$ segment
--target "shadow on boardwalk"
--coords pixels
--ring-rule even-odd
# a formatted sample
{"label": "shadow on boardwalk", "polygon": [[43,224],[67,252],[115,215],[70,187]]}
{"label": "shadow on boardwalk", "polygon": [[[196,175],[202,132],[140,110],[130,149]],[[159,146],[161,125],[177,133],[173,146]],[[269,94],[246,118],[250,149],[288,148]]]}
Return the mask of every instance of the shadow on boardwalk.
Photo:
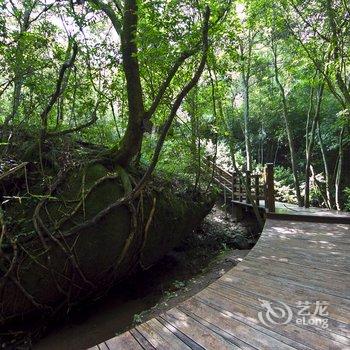
{"label": "shadow on boardwalk", "polygon": [[301,213],[295,210],[290,210],[267,218],[261,238],[244,260],[218,280],[194,296],[165,313],[95,347],[101,349],[259,349],[350,349],[350,328],[349,324],[350,306],[350,219],[346,214],[342,215],[310,209]]}

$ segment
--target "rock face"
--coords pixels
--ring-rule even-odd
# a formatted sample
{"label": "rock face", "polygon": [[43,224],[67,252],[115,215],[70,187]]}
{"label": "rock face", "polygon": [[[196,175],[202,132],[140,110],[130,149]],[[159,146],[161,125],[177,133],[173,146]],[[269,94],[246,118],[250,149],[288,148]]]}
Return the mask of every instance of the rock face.
{"label": "rock face", "polygon": [[[10,181],[11,186],[16,185],[20,194],[6,202],[3,206],[2,215],[6,228],[1,247],[0,278],[0,316],[2,322],[37,312],[50,314],[67,310],[75,303],[105,293],[107,289],[131,273],[139,266],[146,268],[153,264],[167,252],[179,244],[186,235],[190,234],[193,230],[210,211],[214,201],[204,197],[193,201],[191,196],[178,192],[172,185],[154,178],[140,196],[125,204],[109,209],[113,203],[123,196],[131,184],[137,182],[140,175],[136,172],[132,174],[111,171],[98,162],[69,172],[58,181],[45,188],[52,188],[48,194],[40,193],[39,177],[30,171]],[[9,188],[9,181],[2,188]]]}

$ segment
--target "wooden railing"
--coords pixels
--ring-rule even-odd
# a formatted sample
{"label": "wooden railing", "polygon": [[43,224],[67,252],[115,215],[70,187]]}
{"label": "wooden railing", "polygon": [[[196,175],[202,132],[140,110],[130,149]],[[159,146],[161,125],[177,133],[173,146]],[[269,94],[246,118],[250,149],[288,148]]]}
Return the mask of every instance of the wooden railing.
{"label": "wooden railing", "polygon": [[270,212],[275,212],[274,180],[274,171],[273,164],[271,163],[266,164],[265,169],[263,174],[259,173],[253,173],[249,171],[243,171],[239,173],[232,173],[221,168],[208,158],[206,160],[207,168],[211,168],[212,174],[213,182],[219,186],[224,196],[225,201],[230,200],[234,203],[240,203],[248,205],[252,205],[253,200],[257,206],[260,206],[260,201],[263,200],[265,208]]}

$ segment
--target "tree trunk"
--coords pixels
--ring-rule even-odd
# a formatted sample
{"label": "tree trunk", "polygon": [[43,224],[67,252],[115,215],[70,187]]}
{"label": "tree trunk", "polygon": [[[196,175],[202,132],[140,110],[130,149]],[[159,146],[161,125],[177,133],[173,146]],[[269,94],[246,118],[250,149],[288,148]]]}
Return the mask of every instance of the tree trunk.
{"label": "tree trunk", "polygon": [[303,204],[303,202],[300,191],[300,187],[297,169],[295,150],[295,146],[294,146],[292,129],[289,117],[287,102],[284,88],[279,79],[278,67],[277,60],[277,48],[273,45],[272,49],[274,58],[274,67],[275,79],[280,91],[283,107],[283,115],[285,123],[290,153],[291,159],[291,164],[293,175],[294,180],[294,184],[298,205],[301,207]]}
{"label": "tree trunk", "polygon": [[138,50],[136,40],[138,19],[137,8],[137,0],[126,0],[125,4],[123,22],[123,30],[121,34],[121,47],[123,62],[123,67],[125,75],[128,99],[129,115],[127,129],[119,147],[112,150],[115,151],[115,161],[122,166],[127,166],[139,152],[141,148],[143,135],[143,120],[145,116],[145,112],[141,82],[140,71],[138,60]]}
{"label": "tree trunk", "polygon": [[243,102],[244,116],[244,136],[245,140],[246,160],[246,166],[248,171],[252,171],[251,147],[250,137],[249,124],[250,111],[249,98],[249,76],[245,77],[243,73],[242,74],[243,99],[244,103]]}
{"label": "tree trunk", "polygon": [[337,210],[341,210],[340,195],[340,187],[342,170],[343,162],[343,145],[344,127],[342,127],[339,136],[339,146],[338,161],[336,174],[335,185],[335,202]]}
{"label": "tree trunk", "polygon": [[321,133],[319,119],[317,122],[317,133],[319,144],[320,149],[321,151],[324,170],[325,175],[326,193],[327,203],[326,203],[329,209],[333,208],[333,202],[331,194],[331,190],[332,186],[331,181],[329,167],[326,155],[326,152]]}
{"label": "tree trunk", "polygon": [[22,89],[24,81],[24,72],[22,67],[24,60],[24,53],[22,43],[22,39],[24,34],[28,31],[30,24],[30,16],[32,9],[27,3],[24,10],[22,21],[20,24],[20,30],[17,44],[15,54],[15,69],[14,86],[12,102],[12,111],[5,119],[4,123],[5,129],[17,115],[20,107],[21,101]]}
{"label": "tree trunk", "polygon": [[241,81],[243,100],[243,113],[244,135],[245,142],[246,164],[246,169],[251,172],[252,168],[252,160],[251,147],[250,130],[249,126],[250,120],[249,85],[251,74],[251,63],[252,57],[253,39],[255,35],[254,33],[252,37],[252,34],[250,30],[248,30],[246,41],[243,39],[239,39],[239,44],[241,67],[240,66],[241,74]]}
{"label": "tree trunk", "polygon": [[[313,148],[317,122],[319,119],[322,99],[324,87],[324,83],[323,82],[319,89],[317,96],[317,100],[316,109],[314,113],[312,121],[310,139],[309,136],[309,131],[307,126],[306,135],[306,157],[305,178],[305,187],[304,204],[307,209],[310,205],[310,175],[311,155]],[[310,97],[313,98],[313,96]]]}
{"label": "tree trunk", "polygon": [[[219,109],[220,119],[224,121],[228,132],[229,132],[230,138],[229,147],[232,163],[233,168],[235,173],[239,176],[240,180],[244,187],[246,191],[247,196],[247,200],[251,203],[254,214],[258,222],[259,229],[263,229],[264,223],[259,211],[259,209],[256,203],[251,194],[247,188],[247,184],[244,180],[243,174],[238,167],[236,162],[235,153],[235,148],[234,146],[235,142],[233,132],[229,125],[228,121],[224,114],[221,101],[222,100],[218,99],[218,103]],[[213,104],[215,104],[215,94],[213,94]],[[217,79],[215,74],[215,84],[217,87]],[[213,83],[213,90],[215,87]]]}

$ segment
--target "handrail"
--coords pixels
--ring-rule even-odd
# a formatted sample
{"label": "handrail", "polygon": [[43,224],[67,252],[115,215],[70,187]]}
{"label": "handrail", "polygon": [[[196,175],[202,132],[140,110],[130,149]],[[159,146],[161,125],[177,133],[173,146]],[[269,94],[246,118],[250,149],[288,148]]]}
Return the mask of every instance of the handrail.
{"label": "handrail", "polygon": [[213,169],[213,180],[224,193],[225,203],[227,195],[231,197],[231,202],[238,202],[250,204],[250,197],[254,200],[257,206],[259,206],[261,198],[265,200],[265,207],[268,212],[275,212],[274,178],[274,165],[271,163],[267,163],[263,174],[261,173],[252,174],[251,171],[242,171],[241,174],[232,173],[220,167],[209,158],[206,158],[205,164]]}

